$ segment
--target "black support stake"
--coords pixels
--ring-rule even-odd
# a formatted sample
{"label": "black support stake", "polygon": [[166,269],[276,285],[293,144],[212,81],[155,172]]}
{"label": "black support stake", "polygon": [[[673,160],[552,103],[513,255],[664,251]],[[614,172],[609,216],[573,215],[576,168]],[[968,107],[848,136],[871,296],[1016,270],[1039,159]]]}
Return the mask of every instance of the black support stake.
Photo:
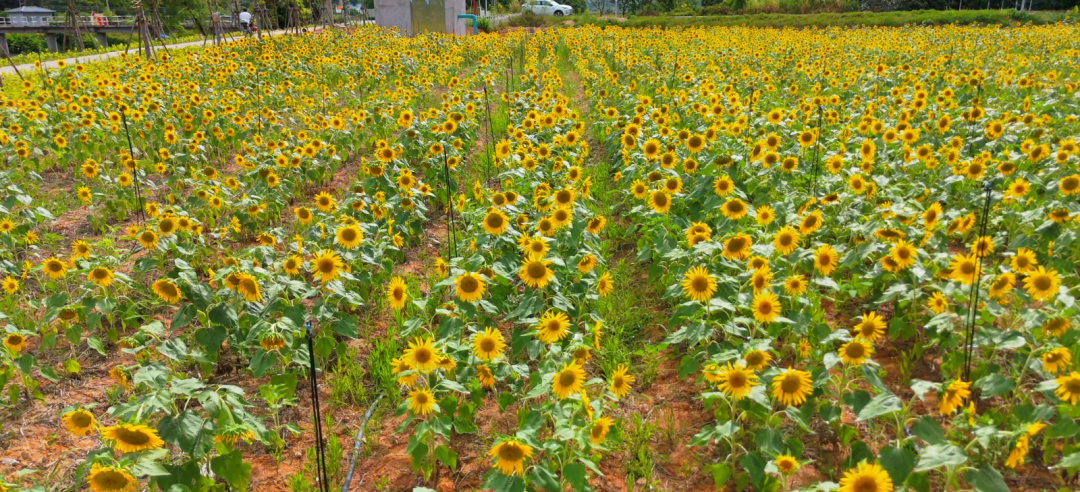
{"label": "black support stake", "polygon": [[970,382],[971,367],[973,355],[973,346],[976,320],[978,311],[979,291],[982,274],[982,267],[981,262],[983,249],[980,244],[981,239],[986,236],[991,199],[992,188],[992,179],[984,182],[985,201],[981,219],[982,223],[979,236],[976,238],[975,259],[977,275],[970,291],[969,320],[965,342],[965,352],[964,381]]}
{"label": "black support stake", "polygon": [[311,322],[310,320],[305,324],[307,344],[309,351],[309,385],[312,396],[312,411],[316,441],[316,446],[319,489],[322,492],[329,492],[329,486],[326,469],[324,442],[322,425],[321,410],[318,393],[317,373],[313,345],[313,338],[312,333]]}

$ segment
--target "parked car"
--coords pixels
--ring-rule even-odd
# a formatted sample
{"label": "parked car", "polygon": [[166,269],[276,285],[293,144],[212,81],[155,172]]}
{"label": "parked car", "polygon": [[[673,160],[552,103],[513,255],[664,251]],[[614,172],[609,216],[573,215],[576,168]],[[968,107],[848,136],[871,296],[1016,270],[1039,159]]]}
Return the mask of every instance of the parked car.
{"label": "parked car", "polygon": [[560,4],[553,0],[527,0],[522,6],[522,11],[530,11],[536,14],[541,15],[568,16],[573,13],[573,8],[568,5]]}

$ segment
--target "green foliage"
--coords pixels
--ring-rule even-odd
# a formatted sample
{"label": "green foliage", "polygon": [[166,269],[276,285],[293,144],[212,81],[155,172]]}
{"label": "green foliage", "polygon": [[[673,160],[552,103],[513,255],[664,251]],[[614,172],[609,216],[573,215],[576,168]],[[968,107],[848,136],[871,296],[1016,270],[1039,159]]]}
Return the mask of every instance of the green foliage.
{"label": "green foliage", "polygon": [[352,405],[361,406],[367,401],[367,396],[364,378],[366,373],[360,362],[358,350],[354,348],[347,348],[345,353],[336,358],[331,372],[331,376],[326,379],[330,387],[332,404],[338,406]]}
{"label": "green foliage", "polygon": [[21,54],[34,53],[45,51],[46,47],[44,36],[38,34],[24,33],[11,33],[6,36],[10,53],[12,56]]}

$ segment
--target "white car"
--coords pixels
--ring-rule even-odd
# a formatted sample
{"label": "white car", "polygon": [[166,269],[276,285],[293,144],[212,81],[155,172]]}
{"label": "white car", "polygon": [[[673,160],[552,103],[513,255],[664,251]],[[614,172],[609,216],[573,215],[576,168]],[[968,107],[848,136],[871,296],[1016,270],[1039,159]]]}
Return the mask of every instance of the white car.
{"label": "white car", "polygon": [[522,6],[522,11],[530,11],[536,14],[541,15],[568,16],[573,13],[573,8],[568,5],[560,4],[553,0],[527,0]]}

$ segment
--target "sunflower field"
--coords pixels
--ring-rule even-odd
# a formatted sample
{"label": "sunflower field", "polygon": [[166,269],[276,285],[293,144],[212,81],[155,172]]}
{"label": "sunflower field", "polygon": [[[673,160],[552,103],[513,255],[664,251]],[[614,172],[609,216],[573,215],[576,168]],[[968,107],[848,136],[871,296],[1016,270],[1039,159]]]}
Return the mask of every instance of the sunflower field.
{"label": "sunflower field", "polygon": [[881,492],[1073,490],[1080,486],[1080,334],[1076,302],[1080,256],[1080,26],[1069,22],[1043,26],[786,29],[564,27],[473,36],[403,36],[373,27],[246,40],[7,76],[0,101],[0,327],[0,490],[125,492],[370,490],[539,492],[723,490]]}

